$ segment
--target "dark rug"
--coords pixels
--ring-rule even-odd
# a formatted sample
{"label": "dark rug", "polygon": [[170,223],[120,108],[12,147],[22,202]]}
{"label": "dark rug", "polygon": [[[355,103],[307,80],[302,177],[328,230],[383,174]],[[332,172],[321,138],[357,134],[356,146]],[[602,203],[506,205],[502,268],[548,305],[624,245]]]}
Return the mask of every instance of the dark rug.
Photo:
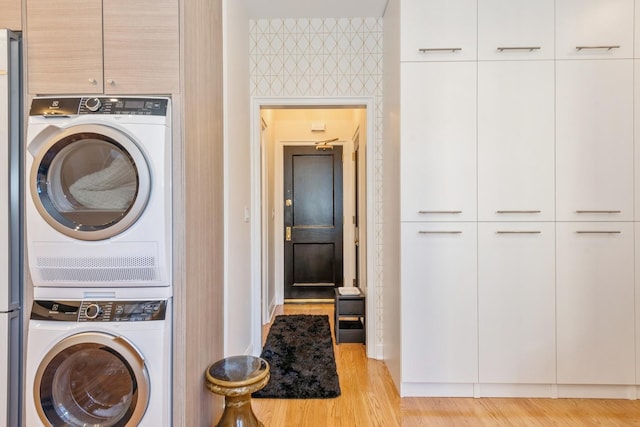
{"label": "dark rug", "polygon": [[270,329],[261,355],[270,365],[270,382],[262,389],[252,395],[257,398],[285,398],[298,399],[333,398],[341,395],[333,348],[333,340],[327,315],[278,315]]}

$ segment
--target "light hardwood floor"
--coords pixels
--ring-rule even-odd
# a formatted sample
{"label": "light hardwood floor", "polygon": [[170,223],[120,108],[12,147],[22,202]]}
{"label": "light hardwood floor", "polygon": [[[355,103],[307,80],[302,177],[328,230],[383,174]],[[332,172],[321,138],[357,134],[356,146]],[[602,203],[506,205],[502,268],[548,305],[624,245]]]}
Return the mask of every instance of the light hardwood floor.
{"label": "light hardwood floor", "polygon": [[[334,344],[337,366],[342,394],[339,398],[306,400],[286,399],[252,399],[252,405],[256,416],[268,427],[358,427],[469,426],[502,426],[506,427],[549,426],[640,426],[640,401],[589,399],[552,399],[442,398],[400,398],[383,362],[366,358],[364,346],[359,344]],[[277,314],[328,314],[333,330],[333,304],[288,304],[279,308]],[[264,338],[268,329],[268,324],[264,329]]]}

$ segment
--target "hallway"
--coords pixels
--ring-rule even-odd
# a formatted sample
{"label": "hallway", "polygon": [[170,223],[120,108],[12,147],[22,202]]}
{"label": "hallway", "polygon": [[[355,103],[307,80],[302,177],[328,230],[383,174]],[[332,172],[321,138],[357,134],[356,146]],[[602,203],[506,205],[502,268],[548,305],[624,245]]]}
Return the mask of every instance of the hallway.
{"label": "hallway", "polygon": [[[334,348],[342,395],[335,399],[317,400],[253,399],[252,405],[257,417],[267,427],[362,427],[473,426],[501,427],[554,426],[568,427],[581,426],[640,426],[640,401],[626,400],[582,399],[431,398],[400,398],[383,362],[366,358],[365,347],[359,344],[334,344]],[[277,314],[328,314],[333,330],[333,304],[288,304],[278,307]],[[262,331],[265,338],[269,326]]]}

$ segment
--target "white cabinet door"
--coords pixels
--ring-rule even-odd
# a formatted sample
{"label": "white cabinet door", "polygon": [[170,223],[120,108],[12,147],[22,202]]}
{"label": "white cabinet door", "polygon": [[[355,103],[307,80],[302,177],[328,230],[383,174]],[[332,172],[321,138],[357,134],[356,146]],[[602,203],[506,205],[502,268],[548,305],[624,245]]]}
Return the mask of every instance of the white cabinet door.
{"label": "white cabinet door", "polygon": [[508,0],[478,0],[478,59],[483,60],[550,59],[554,59],[554,0]]}
{"label": "white cabinet door", "polygon": [[633,60],[602,61],[590,60],[586,61],[557,61],[556,66],[556,216],[557,221],[592,220],[614,220],[631,221],[633,217],[633,119]]}
{"label": "white cabinet door", "polygon": [[401,63],[401,217],[403,221],[458,220],[472,221],[477,219],[476,136],[476,110],[477,64],[472,62],[435,63]]}
{"label": "white cabinet door", "polygon": [[555,217],[555,197],[554,166],[555,150],[554,81],[555,71],[553,61],[489,61],[478,63],[478,216],[480,221],[510,220],[523,221],[553,221]]}
{"label": "white cabinet door", "polygon": [[556,264],[557,310],[557,346],[558,384],[635,384],[636,378],[634,315],[635,304],[634,283],[634,231],[632,222],[584,222],[580,223],[557,223],[557,260]]}
{"label": "white cabinet door", "polygon": [[575,59],[632,58],[634,51],[634,0],[556,0],[556,54],[558,59]]}
{"label": "white cabinet door", "polygon": [[555,224],[551,222],[506,223],[480,223],[478,233],[479,379],[480,383],[499,383],[552,384],[556,382],[555,291]]}
{"label": "white cabinet door", "polygon": [[475,223],[402,223],[401,228],[401,266],[402,382],[453,383],[477,383],[477,367],[477,228]]}
{"label": "white cabinet door", "polygon": [[401,61],[442,61],[473,60],[477,59],[477,0],[407,0],[401,2]]}

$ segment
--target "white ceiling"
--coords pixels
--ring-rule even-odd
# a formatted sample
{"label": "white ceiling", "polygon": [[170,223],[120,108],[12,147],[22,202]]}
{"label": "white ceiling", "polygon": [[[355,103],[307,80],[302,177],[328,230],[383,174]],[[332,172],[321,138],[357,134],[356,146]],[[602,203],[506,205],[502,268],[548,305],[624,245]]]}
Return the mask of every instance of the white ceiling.
{"label": "white ceiling", "polygon": [[249,19],[284,18],[338,18],[361,17],[382,17],[388,0],[247,0]]}

